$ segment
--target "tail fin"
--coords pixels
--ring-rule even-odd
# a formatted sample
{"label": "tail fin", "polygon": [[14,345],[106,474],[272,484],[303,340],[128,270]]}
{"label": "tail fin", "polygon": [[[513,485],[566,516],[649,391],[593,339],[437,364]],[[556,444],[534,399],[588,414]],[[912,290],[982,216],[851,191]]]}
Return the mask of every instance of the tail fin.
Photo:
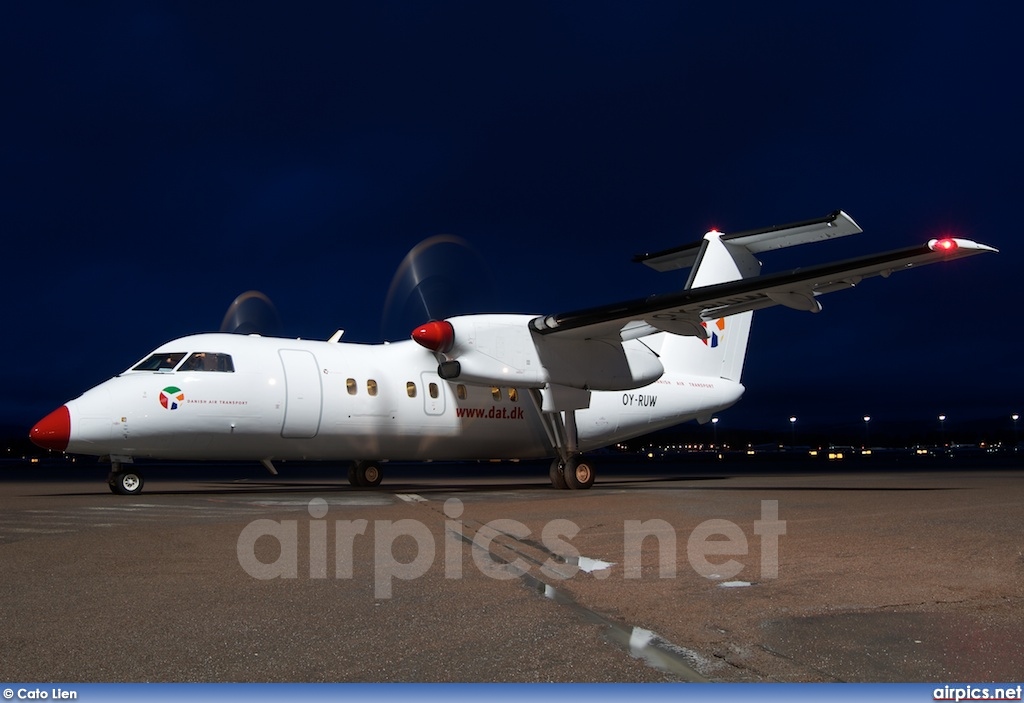
{"label": "tail fin", "polygon": [[[699,375],[717,377],[739,382],[746,353],[753,313],[749,311],[727,317],[704,320],[701,326],[707,337],[703,339],[693,336],[667,335],[660,351],[666,369]],[[746,247],[727,244],[720,233],[713,231],[705,234],[685,288],[691,289],[753,277],[760,273],[760,263]]]}
{"label": "tail fin", "polygon": [[[635,259],[661,272],[692,267],[685,289],[694,289],[759,276],[761,266],[756,253],[855,234],[862,231],[851,218],[840,210],[825,218],[729,235],[710,230],[697,244],[639,257]],[[745,358],[753,312],[746,311],[724,317],[703,320],[702,326],[707,335],[705,339],[679,335],[667,335],[660,351],[666,369],[722,378],[739,383]],[[817,305],[813,300],[806,303]]]}

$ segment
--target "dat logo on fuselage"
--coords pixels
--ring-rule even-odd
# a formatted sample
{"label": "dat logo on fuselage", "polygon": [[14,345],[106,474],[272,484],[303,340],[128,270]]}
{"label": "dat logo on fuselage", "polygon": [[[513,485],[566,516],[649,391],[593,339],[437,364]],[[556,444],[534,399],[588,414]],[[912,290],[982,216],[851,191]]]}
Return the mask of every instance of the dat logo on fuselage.
{"label": "dat logo on fuselage", "polygon": [[169,410],[175,410],[179,408],[180,404],[184,402],[185,396],[183,392],[178,387],[172,386],[168,386],[161,391],[159,395],[159,401],[162,407]]}

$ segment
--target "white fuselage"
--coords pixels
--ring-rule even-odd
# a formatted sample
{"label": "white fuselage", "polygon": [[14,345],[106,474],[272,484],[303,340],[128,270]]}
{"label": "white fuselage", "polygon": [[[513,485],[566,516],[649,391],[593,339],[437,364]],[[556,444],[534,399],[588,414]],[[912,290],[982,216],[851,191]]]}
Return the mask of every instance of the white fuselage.
{"label": "white fuselage", "polygon": [[[159,347],[153,354],[192,354],[196,352],[229,356],[233,370],[126,371],[66,403],[71,422],[66,452],[123,458],[273,460],[387,460],[531,459],[556,455],[538,408],[527,391],[513,382],[498,388],[440,380],[436,355],[411,341],[372,345],[219,334],[201,334],[177,339]],[[593,392],[589,408],[575,411],[580,450],[590,450],[699,417],[703,418],[738,401],[744,386],[722,378],[688,375],[668,370],[657,381],[636,390]]]}

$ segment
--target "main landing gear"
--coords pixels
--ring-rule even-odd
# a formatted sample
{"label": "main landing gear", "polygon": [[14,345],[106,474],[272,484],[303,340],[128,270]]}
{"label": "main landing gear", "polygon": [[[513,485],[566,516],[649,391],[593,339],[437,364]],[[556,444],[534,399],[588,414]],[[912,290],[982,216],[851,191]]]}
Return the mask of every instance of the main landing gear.
{"label": "main landing gear", "polygon": [[131,468],[125,469],[120,462],[112,462],[110,473],[107,480],[111,492],[121,495],[138,495],[142,490],[144,483],[141,473]]}
{"label": "main landing gear", "polygon": [[357,487],[375,487],[381,484],[383,473],[380,463],[373,461],[360,461],[354,463],[349,467],[348,474],[348,479],[351,485]]}
{"label": "main landing gear", "polygon": [[567,461],[559,457],[553,460],[549,471],[549,477],[554,487],[560,489],[588,489],[593,485],[595,478],[595,470],[592,462],[577,454],[569,457]]}
{"label": "main landing gear", "polygon": [[[571,405],[563,411],[555,409],[545,409],[543,396],[540,390],[531,389],[530,397],[539,413],[549,440],[556,454],[556,458],[552,461],[549,471],[549,477],[554,488],[578,490],[591,488],[595,480],[595,468],[593,462],[583,457],[578,448],[579,442],[575,411]],[[586,405],[577,405],[577,407],[586,407]]]}

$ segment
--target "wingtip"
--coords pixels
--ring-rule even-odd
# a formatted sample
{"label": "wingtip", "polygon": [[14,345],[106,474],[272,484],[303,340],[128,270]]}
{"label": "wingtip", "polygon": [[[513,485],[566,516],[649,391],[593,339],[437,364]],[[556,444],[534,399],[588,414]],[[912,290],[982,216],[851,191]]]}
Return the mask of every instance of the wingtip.
{"label": "wingtip", "polygon": [[946,254],[963,256],[978,253],[999,253],[998,249],[972,240],[953,237],[945,237],[929,240],[927,245],[930,250]]}

